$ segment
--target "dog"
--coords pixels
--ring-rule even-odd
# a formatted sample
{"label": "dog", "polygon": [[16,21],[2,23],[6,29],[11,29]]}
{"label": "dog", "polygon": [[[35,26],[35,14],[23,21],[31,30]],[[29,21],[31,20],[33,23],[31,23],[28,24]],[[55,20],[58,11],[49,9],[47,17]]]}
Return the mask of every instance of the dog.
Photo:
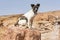
{"label": "dog", "polygon": [[[23,16],[19,18],[17,23],[15,24],[22,25],[23,25],[27,23],[28,24],[28,28],[29,28],[33,27],[31,26],[32,24],[30,22],[31,18],[35,16],[37,13],[38,9],[40,5],[41,4],[33,5],[35,4],[31,4],[32,9],[23,15],[21,15]],[[22,19],[22,17],[23,17],[23,18]]]}

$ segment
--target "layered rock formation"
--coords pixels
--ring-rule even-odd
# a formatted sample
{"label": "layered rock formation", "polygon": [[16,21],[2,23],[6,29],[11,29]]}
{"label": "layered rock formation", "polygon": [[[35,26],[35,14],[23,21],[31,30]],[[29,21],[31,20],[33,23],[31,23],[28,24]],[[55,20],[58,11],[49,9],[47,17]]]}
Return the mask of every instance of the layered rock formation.
{"label": "layered rock formation", "polygon": [[36,15],[33,20],[33,24],[31,25],[33,25],[33,29],[25,28],[27,26],[20,26],[24,29],[22,29],[18,26],[14,26],[14,25],[17,21],[17,19],[21,16],[23,15],[19,15],[15,16],[17,15],[8,16],[4,16],[0,17],[0,40],[60,40],[60,24],[58,24],[60,21],[59,22],[55,20],[60,20],[60,11],[52,11],[50,12],[41,12]]}
{"label": "layered rock formation", "polygon": [[18,27],[12,27],[14,28],[11,27],[9,28],[7,28],[0,36],[0,40],[41,40],[41,33],[37,30],[25,29],[21,29]]}

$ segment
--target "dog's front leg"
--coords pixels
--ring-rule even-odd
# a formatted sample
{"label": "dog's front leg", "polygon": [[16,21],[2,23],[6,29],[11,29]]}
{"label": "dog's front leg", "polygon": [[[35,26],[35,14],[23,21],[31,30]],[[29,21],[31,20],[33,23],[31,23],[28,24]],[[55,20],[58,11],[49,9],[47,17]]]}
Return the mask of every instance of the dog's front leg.
{"label": "dog's front leg", "polygon": [[32,29],[32,26],[30,20],[28,20],[28,28],[31,29]]}

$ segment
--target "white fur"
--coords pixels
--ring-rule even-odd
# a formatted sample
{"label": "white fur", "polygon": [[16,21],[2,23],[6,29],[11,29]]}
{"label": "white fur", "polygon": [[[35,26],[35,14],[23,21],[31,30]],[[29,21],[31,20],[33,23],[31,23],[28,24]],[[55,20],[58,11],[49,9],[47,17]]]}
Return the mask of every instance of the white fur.
{"label": "white fur", "polygon": [[22,16],[25,16],[28,20],[28,27],[31,28],[30,22],[31,18],[35,15],[34,14],[33,10],[31,10],[29,11]]}
{"label": "white fur", "polygon": [[26,20],[20,20],[18,23],[18,24],[23,25],[27,24],[26,23]]}
{"label": "white fur", "polygon": [[[31,18],[35,15],[34,14],[33,10],[31,10],[29,11],[22,16],[25,16],[28,20],[28,27],[31,28],[30,23]],[[20,18],[18,24],[21,24],[22,25],[27,23],[26,20],[20,20]]]}
{"label": "white fur", "polygon": [[34,14],[33,10],[31,10],[29,11],[22,16],[25,16],[29,21],[34,15]]}

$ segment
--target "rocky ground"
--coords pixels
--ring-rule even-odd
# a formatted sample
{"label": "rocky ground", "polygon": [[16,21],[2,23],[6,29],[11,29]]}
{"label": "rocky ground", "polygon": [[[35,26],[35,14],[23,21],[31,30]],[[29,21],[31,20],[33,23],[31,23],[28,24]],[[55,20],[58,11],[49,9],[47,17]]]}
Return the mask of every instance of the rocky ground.
{"label": "rocky ground", "polygon": [[0,40],[41,40],[41,35],[39,31],[37,30],[25,29],[21,29],[18,27],[12,27],[14,28],[9,28],[4,31],[4,33],[0,33],[1,35],[0,36]]}
{"label": "rocky ground", "polygon": [[[58,16],[59,17],[58,20],[60,19],[60,11],[52,11],[48,12],[42,12],[37,14],[33,20],[33,29],[26,28],[25,30],[25,28],[21,29],[20,27],[16,26],[13,25],[17,22],[17,20],[18,18],[24,14],[13,15],[7,16],[0,16],[0,40],[60,40],[60,24],[58,25],[59,24],[55,24],[55,21],[58,19],[56,17]],[[22,25],[22,27],[23,27],[23,26]]]}

